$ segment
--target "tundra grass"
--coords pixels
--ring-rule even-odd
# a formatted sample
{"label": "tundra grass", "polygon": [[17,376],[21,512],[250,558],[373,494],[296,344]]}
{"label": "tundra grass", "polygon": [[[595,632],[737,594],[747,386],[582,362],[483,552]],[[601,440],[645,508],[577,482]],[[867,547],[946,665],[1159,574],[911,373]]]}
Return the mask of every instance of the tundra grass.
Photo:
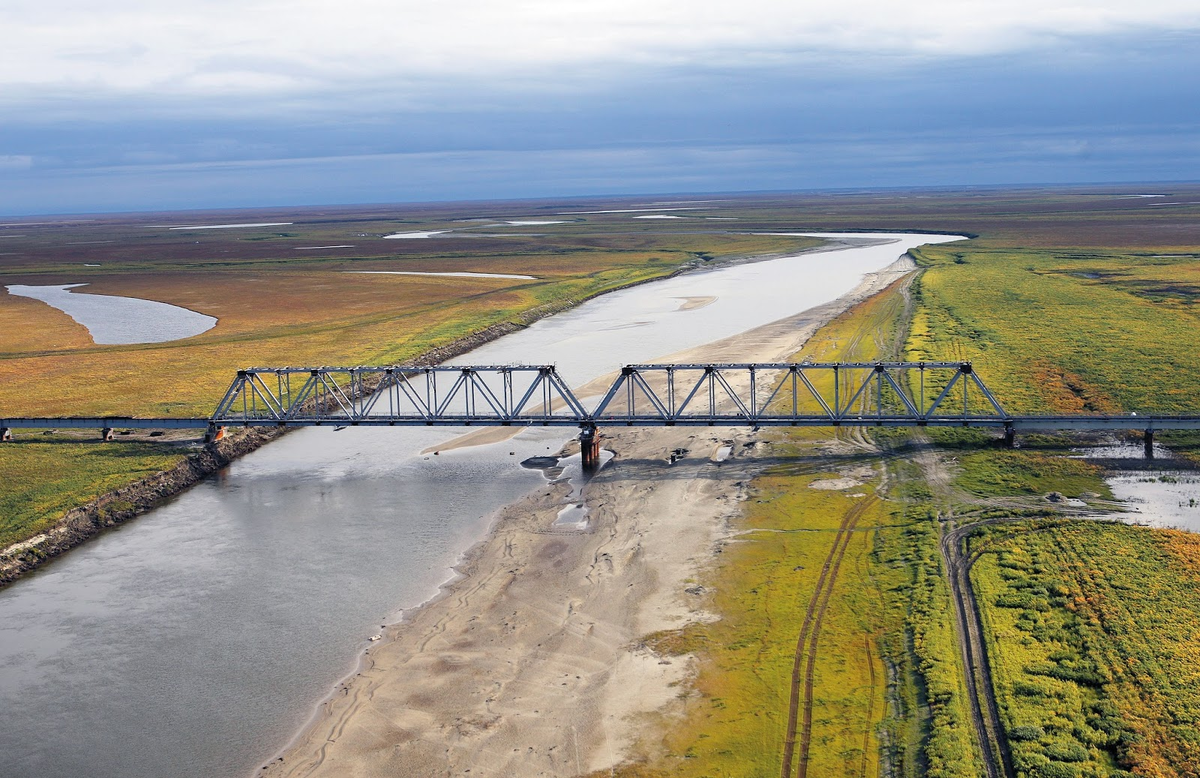
{"label": "tundra grass", "polygon": [[970,360],[1009,413],[1195,413],[1200,392],[1200,353],[1193,347],[1200,311],[1192,305],[1200,286],[1200,263],[1195,256],[1163,257],[1151,251],[1140,254],[1105,251],[1039,251],[948,246],[923,247],[915,253],[927,268],[914,288],[917,305],[907,349],[908,358]]}
{"label": "tundra grass", "polygon": [[81,326],[68,327],[60,321],[66,316],[46,306],[1,305],[3,320],[25,333],[44,332],[41,343],[22,353],[9,352],[0,359],[0,406],[6,415],[145,415],[208,416],[240,367],[268,364],[373,364],[402,362],[423,352],[503,322],[522,323],[535,311],[558,308],[612,289],[657,277],[673,270],[652,266],[601,269],[575,277],[537,283],[509,280],[280,272],[270,280],[199,274],[185,278],[136,278],[94,284],[98,292],[146,297],[213,313],[222,321],[211,331],[182,341],[128,346],[78,346],[85,337]]}
{"label": "tundra grass", "polygon": [[1077,521],[992,528],[972,543],[982,552],[972,577],[983,610],[1002,713],[1017,767],[1029,776],[1187,776],[1200,774],[1200,647],[1195,614],[1200,611],[1200,542],[1193,533]]}
{"label": "tundra grass", "polygon": [[1056,492],[1070,498],[1093,496],[1111,500],[1111,491],[1102,479],[1103,468],[1091,462],[1071,456],[1072,452],[1064,448],[1058,451],[1032,451],[999,449],[993,441],[985,441],[980,449],[963,451],[955,459],[956,485],[970,493],[983,497],[1028,496],[1045,495]]}
{"label": "tundra grass", "polygon": [[[778,472],[757,480],[754,495],[735,541],[725,548],[711,606],[722,618],[710,625],[696,625],[683,632],[686,647],[700,652],[700,667],[693,694],[686,699],[686,726],[671,730],[663,741],[662,769],[675,776],[777,776],[786,728],[793,661],[801,622],[844,513],[866,496],[806,488],[823,475]],[[876,645],[884,629],[882,595],[869,575],[877,530],[895,520],[883,503],[875,503],[860,520],[860,530],[852,535],[819,640],[810,775],[875,775],[878,771],[879,748],[877,724],[885,716],[887,672]]]}

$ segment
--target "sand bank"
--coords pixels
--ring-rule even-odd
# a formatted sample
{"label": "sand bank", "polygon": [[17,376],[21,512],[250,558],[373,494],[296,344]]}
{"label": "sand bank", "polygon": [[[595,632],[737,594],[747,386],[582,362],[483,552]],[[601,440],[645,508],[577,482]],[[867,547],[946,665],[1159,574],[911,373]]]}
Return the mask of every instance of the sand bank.
{"label": "sand bank", "polygon": [[[605,431],[605,444],[617,458],[586,487],[591,520],[586,530],[554,529],[553,524],[571,487],[552,483],[497,513],[491,534],[468,554],[439,598],[408,615],[368,649],[356,674],[345,680],[319,709],[310,727],[277,759],[257,774],[273,776],[556,776],[579,775],[618,764],[644,728],[646,717],[671,705],[690,670],[687,660],[659,658],[640,645],[642,635],[712,617],[702,612],[690,581],[711,562],[727,535],[746,481],[762,467],[753,457],[753,433],[747,429],[644,429]],[[823,323],[914,269],[903,259],[838,300],[755,330],[676,355],[664,361],[769,361],[787,358]],[[682,460],[668,465],[669,452],[680,447],[690,451]],[[729,446],[731,457],[713,462],[712,451]]]}

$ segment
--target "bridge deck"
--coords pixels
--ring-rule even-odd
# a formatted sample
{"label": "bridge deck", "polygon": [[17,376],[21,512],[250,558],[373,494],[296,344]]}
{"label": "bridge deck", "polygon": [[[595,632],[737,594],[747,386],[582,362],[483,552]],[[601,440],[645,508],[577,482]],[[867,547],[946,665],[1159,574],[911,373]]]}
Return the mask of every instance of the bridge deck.
{"label": "bridge deck", "polygon": [[1200,415],[1009,415],[968,362],[803,363],[634,364],[621,368],[607,389],[587,408],[552,365],[530,365],[255,368],[240,371],[210,418],[139,418],[117,417],[0,418],[0,429],[41,428],[213,429],[225,426],[280,427],[335,426],[546,426],[594,428],[600,426],[974,427],[1003,429],[1007,433],[1062,430],[1200,430]]}
{"label": "bridge deck", "polygon": [[[207,418],[61,417],[30,417],[0,418],[0,429],[205,429],[215,426],[282,427],[360,426],[365,427],[413,427],[524,426],[578,427],[582,424],[601,426],[745,426],[752,423],[743,416],[722,416],[670,419],[652,418],[578,418],[563,416],[521,419],[472,418],[447,416],[429,420],[408,418],[400,419],[371,418],[356,420],[335,418],[216,420]],[[904,417],[869,417],[847,416],[837,419],[822,416],[780,417],[761,416],[752,421],[754,426],[799,427],[954,427],[1012,429],[1017,432],[1056,431],[1137,431],[1200,430],[1200,416],[1185,415],[1167,416],[1152,415],[1118,416],[1067,415],[1063,416],[962,417],[915,419]]]}

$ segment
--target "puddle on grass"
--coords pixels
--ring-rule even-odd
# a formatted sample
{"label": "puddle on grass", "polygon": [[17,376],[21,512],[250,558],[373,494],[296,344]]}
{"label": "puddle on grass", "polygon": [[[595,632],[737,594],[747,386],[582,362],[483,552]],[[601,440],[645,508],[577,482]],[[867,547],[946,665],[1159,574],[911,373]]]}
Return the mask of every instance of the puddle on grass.
{"label": "puddle on grass", "polygon": [[1174,528],[1200,533],[1200,473],[1178,470],[1158,470],[1160,471],[1120,472],[1106,479],[1116,498],[1129,506],[1124,521],[1155,527]]}
{"label": "puddle on grass", "polygon": [[1155,443],[1153,447],[1154,460],[1145,461],[1143,444],[1139,441],[1111,441],[1102,445],[1076,449],[1078,455],[1089,460],[1109,460],[1145,463],[1135,469],[1128,466],[1116,469],[1105,479],[1115,498],[1126,506],[1126,512],[1118,518],[1128,523],[1163,528],[1177,528],[1200,533],[1200,472],[1182,469],[1180,462],[1170,450]]}
{"label": "puddle on grass", "polygon": [[433,230],[429,231],[417,231],[391,234],[383,236],[384,239],[426,239],[451,232],[448,230]]}
{"label": "puddle on grass", "polygon": [[81,294],[71,291],[88,284],[75,284],[42,286],[24,285],[6,285],[10,294],[39,300],[65,313],[87,329],[96,345],[104,345],[168,342],[198,335],[217,325],[217,318],[174,305],[146,299],[109,295]]}

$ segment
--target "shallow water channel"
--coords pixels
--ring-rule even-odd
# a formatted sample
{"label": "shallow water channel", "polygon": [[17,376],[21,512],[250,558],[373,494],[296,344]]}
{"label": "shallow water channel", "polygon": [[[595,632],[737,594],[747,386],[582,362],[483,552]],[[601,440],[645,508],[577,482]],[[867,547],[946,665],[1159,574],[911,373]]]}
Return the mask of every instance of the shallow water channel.
{"label": "shallow water channel", "polygon": [[[370,635],[437,592],[461,554],[485,534],[492,512],[546,482],[541,472],[519,467],[521,459],[558,451],[569,430],[528,429],[509,442],[427,455],[419,453],[462,430],[321,428],[300,430],[244,458],[152,513],[103,535],[0,592],[0,774],[7,776],[234,776],[251,774],[287,742],[342,677],[352,670]],[[949,236],[891,235],[892,242],[697,272],[607,295],[458,358],[459,363],[557,363],[561,374],[575,386],[629,362],[644,362],[762,325],[836,298],[916,245],[957,239]],[[716,298],[699,308],[680,301]]]}

